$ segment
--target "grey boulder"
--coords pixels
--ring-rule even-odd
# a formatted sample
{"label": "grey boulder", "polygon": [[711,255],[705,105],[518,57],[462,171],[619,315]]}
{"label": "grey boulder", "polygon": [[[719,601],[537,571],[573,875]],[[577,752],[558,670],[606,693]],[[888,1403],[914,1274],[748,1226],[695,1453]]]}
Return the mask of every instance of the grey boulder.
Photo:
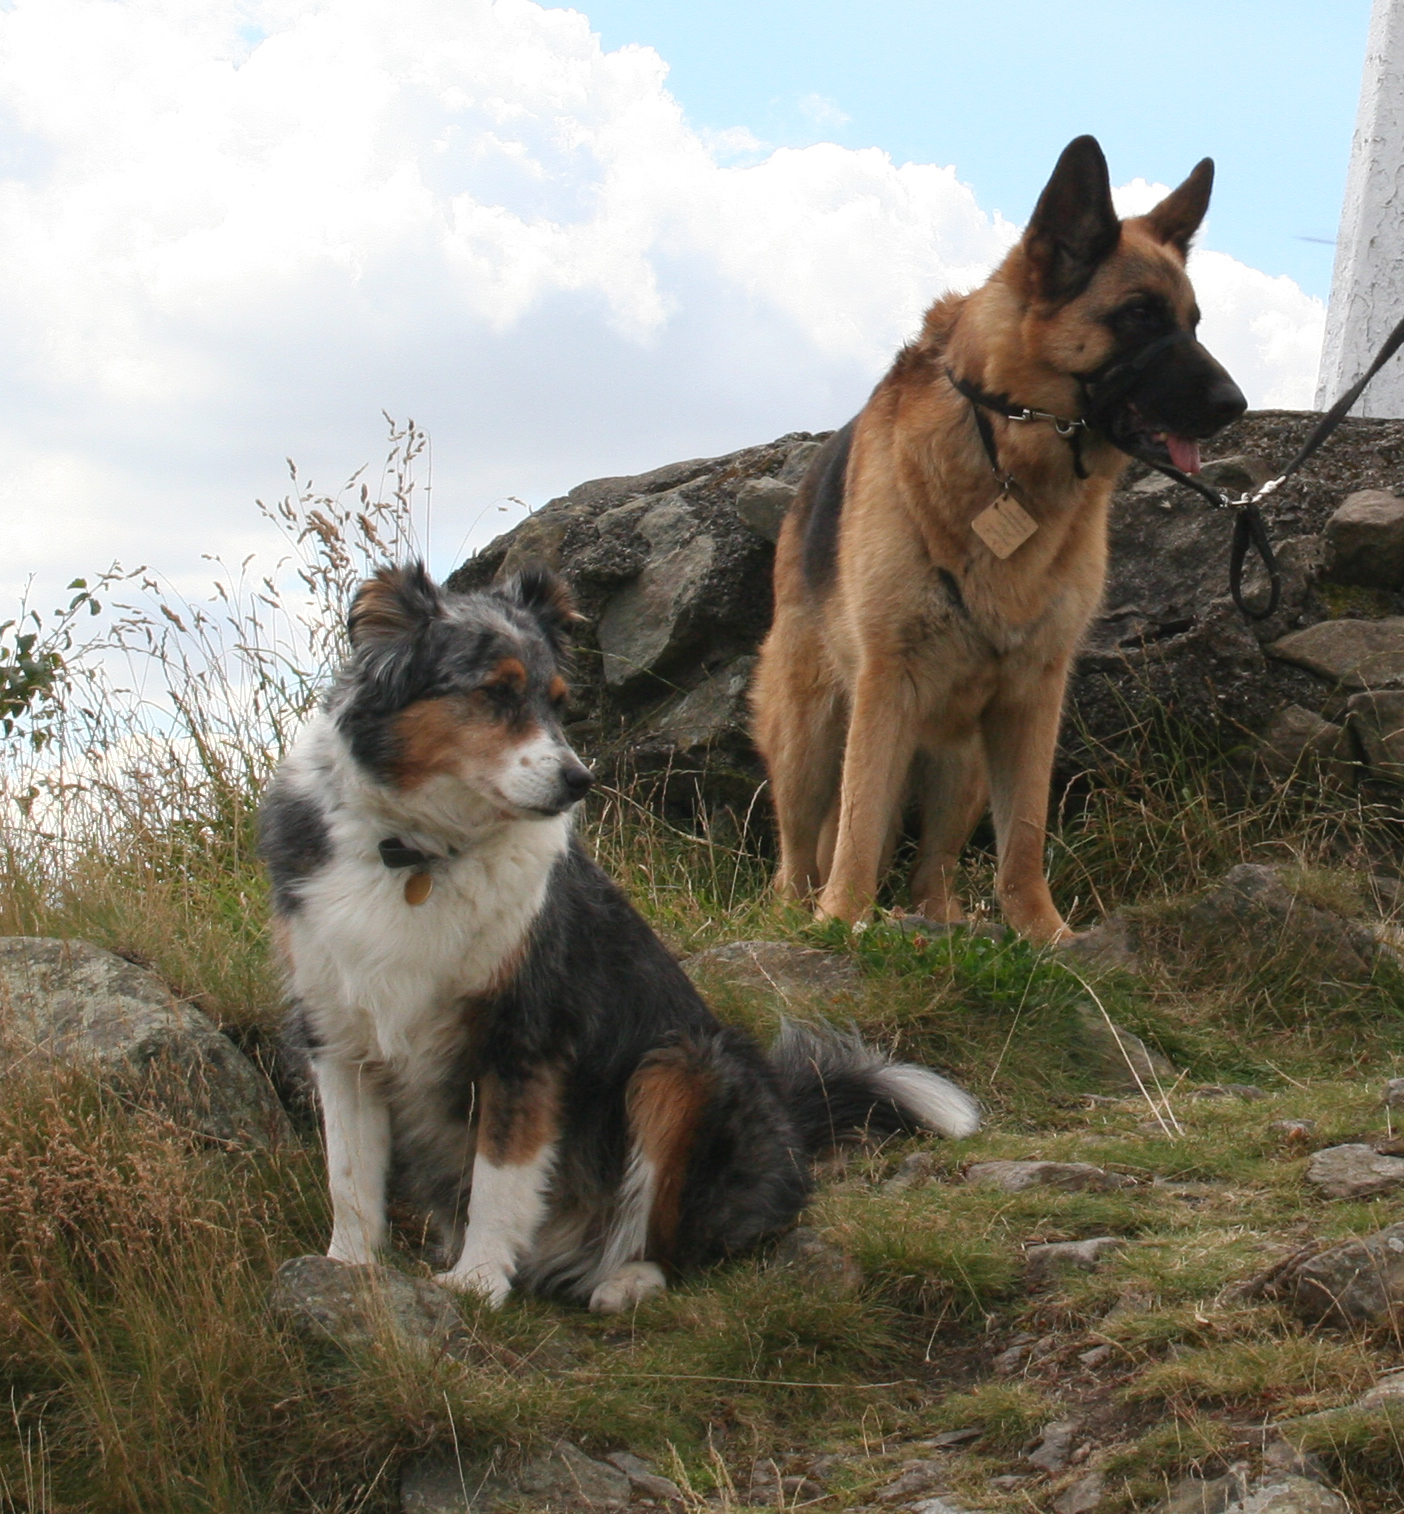
{"label": "grey boulder", "polygon": [[1392,590],[1404,587],[1404,501],[1383,489],[1367,489],[1350,494],[1327,522],[1324,533],[1330,548],[1329,577],[1336,582]]}
{"label": "grey boulder", "polygon": [[465,1333],[462,1320],[448,1294],[431,1282],[379,1265],[354,1266],[316,1254],[288,1260],[278,1268],[270,1294],[270,1309],[307,1338],[332,1342],[346,1349],[359,1349],[387,1339],[434,1356],[448,1351]]}
{"label": "grey boulder", "polygon": [[155,974],[91,943],[47,938],[0,937],[0,1045],[16,1056],[38,1055],[91,1070],[106,1083],[202,1135],[226,1142],[265,1144],[291,1136],[287,1118],[269,1081],[201,1011],[176,998]]}

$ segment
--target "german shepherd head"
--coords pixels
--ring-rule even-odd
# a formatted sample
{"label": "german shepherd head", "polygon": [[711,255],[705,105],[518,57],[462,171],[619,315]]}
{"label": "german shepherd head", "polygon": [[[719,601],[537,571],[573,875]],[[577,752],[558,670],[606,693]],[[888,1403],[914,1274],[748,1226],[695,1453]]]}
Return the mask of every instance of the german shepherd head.
{"label": "german shepherd head", "polygon": [[1248,408],[1241,390],[1195,336],[1200,314],[1184,267],[1190,244],[1207,210],[1213,179],[1213,160],[1203,159],[1184,182],[1146,215],[1120,221],[1113,206],[1106,160],[1095,138],[1082,135],[1064,149],[1022,238],[985,286],[968,300],[966,317],[948,327],[944,300],[928,316],[928,335],[944,337],[951,369],[980,383],[987,392],[1070,417],[1084,417],[1099,436],[1124,453],[1194,472],[1199,468],[1198,443],[1237,418]]}

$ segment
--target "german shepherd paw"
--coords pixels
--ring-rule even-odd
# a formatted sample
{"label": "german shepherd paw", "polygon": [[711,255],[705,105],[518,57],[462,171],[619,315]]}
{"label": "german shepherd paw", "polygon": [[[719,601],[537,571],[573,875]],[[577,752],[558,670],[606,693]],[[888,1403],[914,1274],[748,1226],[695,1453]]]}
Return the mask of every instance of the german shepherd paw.
{"label": "german shepherd paw", "polygon": [[589,1304],[590,1311],[609,1314],[625,1312],[635,1307],[653,1293],[664,1290],[666,1286],[664,1275],[658,1265],[648,1262],[632,1262],[624,1265],[609,1278],[594,1289]]}

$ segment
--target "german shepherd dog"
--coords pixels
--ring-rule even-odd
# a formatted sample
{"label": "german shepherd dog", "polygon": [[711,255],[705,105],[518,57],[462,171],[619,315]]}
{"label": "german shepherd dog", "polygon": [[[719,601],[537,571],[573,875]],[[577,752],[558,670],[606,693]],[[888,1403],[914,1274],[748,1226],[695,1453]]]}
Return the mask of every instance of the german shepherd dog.
{"label": "german shepherd dog", "polygon": [[1194,336],[1199,316],[1184,261],[1209,202],[1214,166],[1207,158],[1149,214],[1119,222],[1100,145],[1087,135],[1066,147],[1021,239],[981,289],[938,299],[859,415],[826,443],[806,476],[777,543],[775,622],[762,650],[753,696],[757,740],[768,766],[780,830],[779,889],[796,898],[817,894],[817,914],[853,922],[871,908],[909,797],[919,810],[920,842],[910,890],[914,908],[940,922],[964,918],[954,885],[959,855],[987,805],[992,809],[998,850],[997,895],[1007,923],[1029,939],[1053,942],[1069,934],[1048,889],[1043,863],[1050,780],[1070,660],[1103,591],[1108,500],[1129,454],[1197,471],[1198,443],[1241,415],[1247,404],[1236,384]]}
{"label": "german shepherd dog", "polygon": [[261,850],[272,876],[274,929],[288,977],[293,1040],[309,1056],[322,1107],[333,1214],[330,1256],[368,1264],[386,1240],[386,1202],[392,1186],[433,1215],[449,1268],[438,1280],[500,1304],[513,1285],[575,1297],[597,1311],[620,1312],[665,1285],[664,1268],[694,1266],[740,1251],[792,1221],[809,1197],[812,1158],[849,1134],[927,1129],[958,1137],[979,1127],[976,1101],[933,1071],[879,1056],[852,1035],[788,1025],[768,1055],[745,1034],[719,1024],[672,956],[573,835],[572,811],[594,781],[563,735],[562,641],[572,611],[562,585],[545,572],[529,572],[488,593],[448,595],[417,566],[384,569],[360,587],[349,616],[351,656],[276,774],[260,810]]}

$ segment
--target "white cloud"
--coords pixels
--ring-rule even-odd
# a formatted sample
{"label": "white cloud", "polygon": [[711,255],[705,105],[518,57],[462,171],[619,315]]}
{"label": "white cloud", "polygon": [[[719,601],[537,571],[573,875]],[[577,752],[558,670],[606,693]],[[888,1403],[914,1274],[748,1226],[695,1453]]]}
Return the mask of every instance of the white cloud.
{"label": "white cloud", "polygon": [[838,127],[848,123],[851,119],[850,115],[842,110],[834,100],[817,93],[811,93],[801,97],[798,103],[800,112],[814,125],[821,128]]}
{"label": "white cloud", "polygon": [[[625,471],[839,422],[852,412],[937,292],[977,284],[1017,234],[946,166],[894,163],[878,149],[768,149],[745,132],[699,136],[666,90],[666,63],[647,47],[603,52],[584,14],[508,0],[19,0],[0,18],[0,499],[11,523],[10,573],[74,574],[117,555],[189,572],[203,550],[237,554],[262,537],[250,499],[279,490],[285,453],[330,482],[379,450],[379,409],[414,417],[433,432],[437,565],[502,527],[508,494],[537,501],[591,474]],[[1196,256],[1210,339],[1257,403],[1310,403],[1320,303],[1219,253]],[[1164,192],[1137,180],[1122,196]]]}

